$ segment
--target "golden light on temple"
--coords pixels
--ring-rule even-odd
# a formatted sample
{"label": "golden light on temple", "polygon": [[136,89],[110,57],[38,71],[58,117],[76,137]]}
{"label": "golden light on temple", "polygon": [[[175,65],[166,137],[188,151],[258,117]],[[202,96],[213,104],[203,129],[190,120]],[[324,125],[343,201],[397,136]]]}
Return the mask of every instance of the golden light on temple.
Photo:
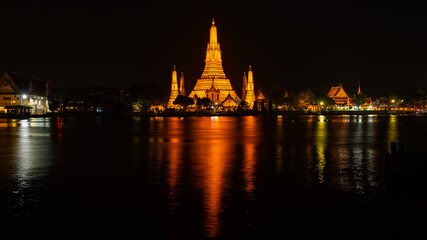
{"label": "golden light on temple", "polygon": [[252,108],[256,99],[254,90],[253,73],[251,69],[251,66],[249,66],[248,76],[247,81],[248,79],[246,93],[245,98],[241,99],[246,102],[250,108]]}
{"label": "golden light on temple", "polygon": [[168,103],[168,108],[170,108],[174,107],[174,105],[173,103],[176,98],[179,94],[178,85],[177,75],[176,68],[177,67],[173,66],[172,77],[171,92],[170,97]]}
{"label": "golden light on temple", "polygon": [[[253,73],[249,65],[248,78],[244,72],[242,91],[242,99],[237,95],[231,84],[230,79],[227,78],[222,65],[222,54],[220,48],[220,44],[218,40],[218,30],[213,18],[210,29],[209,41],[207,44],[204,69],[200,78],[198,78],[194,87],[189,94],[188,97],[194,100],[198,98],[209,98],[211,101],[213,106],[222,106],[225,110],[232,109],[236,109],[243,101],[246,103],[246,107],[253,108],[255,101],[258,101],[258,93],[256,96],[254,85]],[[172,104],[178,95],[186,96],[185,91],[183,73],[178,83],[176,79],[176,70],[174,65],[174,70],[172,75],[171,92],[167,108],[179,108],[179,106]],[[266,100],[263,97],[262,100]]]}
{"label": "golden light on temple", "polygon": [[194,98],[196,96],[200,98],[206,97],[211,99],[213,103],[221,104],[227,97],[229,93],[234,100],[240,100],[234,90],[230,83],[230,79],[226,78],[222,65],[222,59],[221,55],[220,44],[217,37],[217,28],[213,19],[212,24],[210,30],[210,35],[209,42],[207,46],[205,61],[205,66],[201,78],[197,79],[196,85],[189,95],[190,98]]}

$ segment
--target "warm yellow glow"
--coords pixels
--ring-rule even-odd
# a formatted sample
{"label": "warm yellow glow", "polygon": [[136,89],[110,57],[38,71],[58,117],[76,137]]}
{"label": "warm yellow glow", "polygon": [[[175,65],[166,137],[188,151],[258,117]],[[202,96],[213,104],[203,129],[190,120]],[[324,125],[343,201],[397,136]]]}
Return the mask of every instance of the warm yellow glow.
{"label": "warm yellow glow", "polygon": [[252,198],[255,187],[256,153],[256,144],[251,137],[252,132],[256,131],[257,128],[256,123],[256,118],[252,116],[245,119],[244,126],[245,133],[248,135],[244,138],[243,143],[244,148],[243,153],[243,172],[244,176],[243,176],[245,184],[245,190],[248,197]]}
{"label": "warm yellow glow", "polygon": [[390,118],[387,133],[387,142],[386,140],[387,147],[391,153],[390,144],[392,142],[398,142],[399,138],[398,129],[398,119],[396,115],[390,115]]}
{"label": "warm yellow glow", "polygon": [[172,72],[172,76],[171,91],[170,97],[168,103],[168,108],[172,108],[176,107],[173,103],[178,95],[179,95],[178,87],[177,74],[175,66]]}
{"label": "warm yellow glow", "polygon": [[166,130],[166,138],[171,139],[168,143],[167,149],[168,157],[167,156],[168,162],[167,180],[169,187],[168,196],[171,201],[171,210],[175,210],[175,205],[176,197],[180,187],[179,183],[180,177],[181,159],[183,148],[182,140],[180,141],[184,134],[182,130],[181,124],[179,118],[168,118],[168,127]]}
{"label": "warm yellow glow", "polygon": [[253,77],[253,73],[251,69],[251,66],[249,66],[248,77],[248,81],[247,88],[246,97],[244,100],[248,105],[251,109],[253,106],[255,101],[254,84]]}
{"label": "warm yellow glow", "polygon": [[214,19],[212,19],[212,25],[210,31],[210,44],[213,44],[211,45],[217,44],[217,29],[215,25]]}
{"label": "warm yellow glow", "polygon": [[393,99],[392,98],[391,103],[395,103],[395,100]]}
{"label": "warm yellow glow", "polygon": [[[221,54],[220,45],[217,40],[217,29],[213,20],[212,25],[210,31],[210,40],[207,46],[205,62],[205,66],[204,70],[200,79],[197,79],[196,85],[189,95],[190,99],[196,95],[201,98],[206,97],[210,98],[214,103],[221,103],[230,94],[233,99],[237,99],[237,95],[231,86],[230,79],[227,79],[222,66],[222,61]],[[211,94],[207,94],[207,91],[211,89],[213,85],[215,91],[219,91],[219,97],[215,93],[213,98]]]}
{"label": "warm yellow glow", "polygon": [[229,182],[227,178],[229,162],[233,159],[232,155],[233,151],[232,145],[223,142],[230,137],[229,132],[237,129],[236,122],[226,118],[216,117],[210,117],[208,118],[201,118],[194,122],[193,129],[197,134],[196,139],[201,147],[196,148],[194,154],[191,158],[197,162],[193,163],[196,167],[195,171],[197,174],[196,178],[200,179],[200,183],[199,187],[202,192],[202,200],[206,218],[202,221],[209,238],[215,238],[218,234],[222,224],[220,214],[223,209],[223,198],[225,190],[229,187]]}
{"label": "warm yellow glow", "polygon": [[319,183],[324,183],[325,179],[324,178],[324,169],[326,164],[325,149],[326,151],[327,141],[327,124],[324,120],[324,116],[320,116],[320,120],[316,128],[315,137],[315,141],[317,154],[318,162],[316,166],[318,175],[318,179]]}
{"label": "warm yellow glow", "polygon": [[321,102],[320,101],[320,105],[323,105],[325,103]]}

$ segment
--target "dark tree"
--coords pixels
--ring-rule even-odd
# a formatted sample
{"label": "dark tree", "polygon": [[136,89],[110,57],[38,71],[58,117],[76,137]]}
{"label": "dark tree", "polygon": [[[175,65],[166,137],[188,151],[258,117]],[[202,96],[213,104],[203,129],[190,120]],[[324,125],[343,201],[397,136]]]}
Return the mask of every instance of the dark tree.
{"label": "dark tree", "polygon": [[126,104],[132,106],[132,105],[141,106],[141,110],[145,109],[149,109],[151,105],[161,105],[166,104],[168,100],[167,96],[169,96],[166,87],[153,84],[148,84],[145,83],[141,84],[134,84],[129,87],[126,91]]}
{"label": "dark tree", "polygon": [[358,107],[366,103],[367,101],[366,102],[367,97],[366,95],[362,93],[363,94],[359,94],[355,95],[355,97],[353,99],[353,103]]}
{"label": "dark tree", "polygon": [[193,99],[182,95],[178,95],[176,99],[173,102],[173,104],[182,106],[185,110],[189,105],[193,105],[194,104],[194,100]]}
{"label": "dark tree", "polygon": [[271,111],[273,107],[277,110],[278,107],[284,105],[285,101],[285,91],[280,88],[273,88],[270,93],[269,97],[272,103],[272,107],[270,109]]}
{"label": "dark tree", "polygon": [[304,89],[297,94],[295,100],[294,98],[295,104],[295,105],[301,108],[305,108],[309,105],[314,103],[314,99],[315,97],[314,92],[310,89]]}
{"label": "dark tree", "polygon": [[203,107],[201,106],[205,107],[208,107],[211,103],[212,102],[211,99],[205,97],[203,98],[198,98],[197,101],[196,106],[197,104],[198,108]]}
{"label": "dark tree", "polygon": [[326,93],[322,91],[313,91],[314,95],[314,103],[317,105],[328,107],[334,106],[335,104],[335,103],[332,98],[328,97]]}

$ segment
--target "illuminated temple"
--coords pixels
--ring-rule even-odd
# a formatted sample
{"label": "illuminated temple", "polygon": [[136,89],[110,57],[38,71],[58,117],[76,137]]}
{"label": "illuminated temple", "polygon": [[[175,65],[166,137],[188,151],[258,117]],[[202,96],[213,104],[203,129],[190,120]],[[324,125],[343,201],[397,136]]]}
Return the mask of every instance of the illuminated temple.
{"label": "illuminated temple", "polygon": [[[217,28],[213,19],[210,31],[210,38],[207,47],[205,61],[205,66],[202,74],[191,91],[188,97],[195,99],[200,98],[209,98],[213,104],[222,106],[226,109],[235,109],[243,100],[248,108],[252,108],[257,100],[254,88],[254,84],[253,73],[249,65],[248,77],[244,73],[243,81],[242,98],[239,98],[232,86],[230,81],[225,74],[222,65],[222,60],[220,46],[217,36]],[[168,108],[179,108],[179,105],[172,104],[179,94],[185,96],[185,92],[183,73],[178,82],[175,66],[172,73],[171,92],[168,104]]]}
{"label": "illuminated temple", "polygon": [[197,79],[197,82],[194,88],[189,95],[190,98],[194,98],[195,95],[200,98],[207,97],[212,100],[212,102],[220,104],[226,99],[229,94],[237,103],[241,101],[237,95],[232,87],[229,79],[227,79],[222,66],[222,61],[221,54],[220,45],[217,39],[217,29],[214,20],[212,20],[212,25],[210,29],[210,40],[207,46],[205,62],[205,67],[203,72],[201,78]]}

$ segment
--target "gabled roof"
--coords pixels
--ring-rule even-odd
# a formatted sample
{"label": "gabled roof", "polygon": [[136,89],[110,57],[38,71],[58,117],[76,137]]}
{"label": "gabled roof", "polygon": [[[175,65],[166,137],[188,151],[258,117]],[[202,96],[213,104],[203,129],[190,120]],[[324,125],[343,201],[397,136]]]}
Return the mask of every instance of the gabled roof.
{"label": "gabled roof", "polygon": [[327,95],[327,96],[334,99],[347,99],[348,97],[347,93],[344,90],[341,84],[340,85],[336,87],[332,87]]}
{"label": "gabled roof", "polygon": [[229,100],[234,101],[234,100],[231,95],[230,92],[224,100],[225,101]]}
{"label": "gabled roof", "polygon": [[36,95],[45,96],[47,92],[46,81],[34,78],[19,74],[11,72],[5,72],[2,78],[5,79],[12,81],[11,85],[15,92],[19,93],[20,94],[22,93]]}
{"label": "gabled roof", "polygon": [[333,97],[334,97],[336,93],[337,93],[341,86],[337,86],[339,87],[331,87],[331,88],[328,94],[327,95],[327,96],[332,98]]}
{"label": "gabled roof", "polygon": [[224,106],[237,106],[238,104],[232,97],[230,93],[229,93],[222,103],[220,103]]}
{"label": "gabled roof", "polygon": [[256,98],[256,100],[266,100],[266,98],[262,92],[261,90],[258,90]]}
{"label": "gabled roof", "polygon": [[207,94],[209,92],[220,92],[220,90],[215,88],[213,84],[212,84],[210,89],[206,90]]}

